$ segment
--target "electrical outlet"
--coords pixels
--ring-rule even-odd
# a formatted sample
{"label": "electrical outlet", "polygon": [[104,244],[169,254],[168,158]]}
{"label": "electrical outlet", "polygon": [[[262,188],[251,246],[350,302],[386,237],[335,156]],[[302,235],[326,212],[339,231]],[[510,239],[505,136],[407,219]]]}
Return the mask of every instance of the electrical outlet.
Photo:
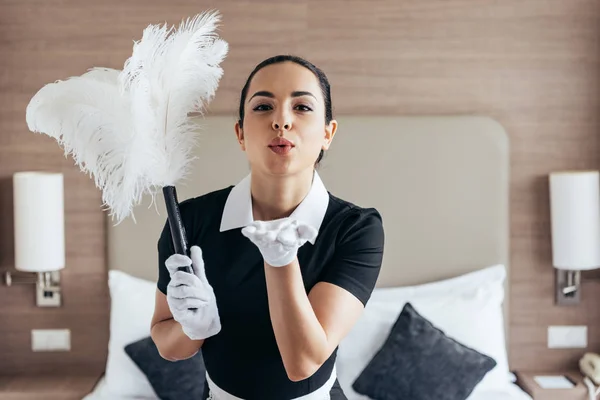
{"label": "electrical outlet", "polygon": [[36,352],[43,351],[71,351],[70,330],[68,329],[34,329],[31,331],[32,351]]}
{"label": "electrical outlet", "polygon": [[587,326],[548,326],[548,348],[566,349],[567,348],[587,348]]}

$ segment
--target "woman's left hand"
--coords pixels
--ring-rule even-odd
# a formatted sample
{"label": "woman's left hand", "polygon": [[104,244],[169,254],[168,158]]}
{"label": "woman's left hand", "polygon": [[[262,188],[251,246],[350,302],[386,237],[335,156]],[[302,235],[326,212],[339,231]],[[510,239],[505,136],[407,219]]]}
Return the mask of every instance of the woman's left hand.
{"label": "woman's left hand", "polygon": [[242,229],[242,234],[250,239],[258,248],[262,255],[265,262],[270,265],[276,267],[284,266],[289,264],[296,258],[298,249],[309,240],[314,240],[318,233],[314,227],[299,221],[287,218],[270,221],[255,221]]}

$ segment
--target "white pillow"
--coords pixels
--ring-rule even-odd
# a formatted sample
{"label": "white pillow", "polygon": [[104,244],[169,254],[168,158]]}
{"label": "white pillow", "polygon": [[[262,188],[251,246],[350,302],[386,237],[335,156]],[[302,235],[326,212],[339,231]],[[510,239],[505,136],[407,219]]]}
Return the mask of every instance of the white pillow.
{"label": "white pillow", "polygon": [[132,397],[148,399],[158,399],[147,378],[125,352],[124,347],[128,344],[150,335],[150,328],[154,307],[156,283],[138,278],[117,270],[110,270],[108,280],[111,299],[110,322],[110,336],[108,348],[108,356],[105,374],[105,385],[103,389],[103,393],[107,392],[115,398],[122,397]]}
{"label": "white pillow", "polygon": [[504,318],[502,306],[504,296],[505,266],[497,265],[457,277],[427,284],[413,286],[375,289],[360,319],[340,344],[337,357],[337,369],[339,382],[349,400],[364,400],[368,398],[358,394],[352,390],[352,384],[383,344],[405,304],[409,301],[419,313],[455,340],[495,359],[497,364],[476,387],[474,392],[496,388],[505,388],[510,382],[504,327]]}

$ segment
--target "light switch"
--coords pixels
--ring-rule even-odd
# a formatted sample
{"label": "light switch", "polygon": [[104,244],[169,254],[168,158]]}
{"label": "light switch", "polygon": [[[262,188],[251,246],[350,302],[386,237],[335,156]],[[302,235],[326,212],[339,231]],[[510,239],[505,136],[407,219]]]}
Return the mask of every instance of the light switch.
{"label": "light switch", "polygon": [[32,347],[32,351],[38,352],[39,351],[71,351],[70,329],[34,329],[31,331]]}
{"label": "light switch", "polygon": [[587,348],[587,326],[548,326],[548,348]]}

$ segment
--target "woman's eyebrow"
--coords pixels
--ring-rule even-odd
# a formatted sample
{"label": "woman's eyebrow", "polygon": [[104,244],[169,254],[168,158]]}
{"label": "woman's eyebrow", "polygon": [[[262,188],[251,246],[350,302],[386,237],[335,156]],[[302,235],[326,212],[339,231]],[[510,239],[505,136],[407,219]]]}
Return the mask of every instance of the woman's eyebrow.
{"label": "woman's eyebrow", "polygon": [[311,92],[305,91],[296,91],[292,92],[292,97],[310,96],[316,99],[316,98]]}
{"label": "woman's eyebrow", "polygon": [[[274,94],[268,91],[258,91],[251,96],[249,100],[250,100],[255,97],[259,96],[263,97],[274,98]],[[310,96],[316,99],[316,95],[315,97],[311,92],[305,91],[295,91],[290,95],[293,97]]]}
{"label": "woman's eyebrow", "polygon": [[264,97],[274,98],[275,97],[273,93],[266,91],[258,91],[251,96],[249,100],[250,100],[255,97],[259,96]]}

